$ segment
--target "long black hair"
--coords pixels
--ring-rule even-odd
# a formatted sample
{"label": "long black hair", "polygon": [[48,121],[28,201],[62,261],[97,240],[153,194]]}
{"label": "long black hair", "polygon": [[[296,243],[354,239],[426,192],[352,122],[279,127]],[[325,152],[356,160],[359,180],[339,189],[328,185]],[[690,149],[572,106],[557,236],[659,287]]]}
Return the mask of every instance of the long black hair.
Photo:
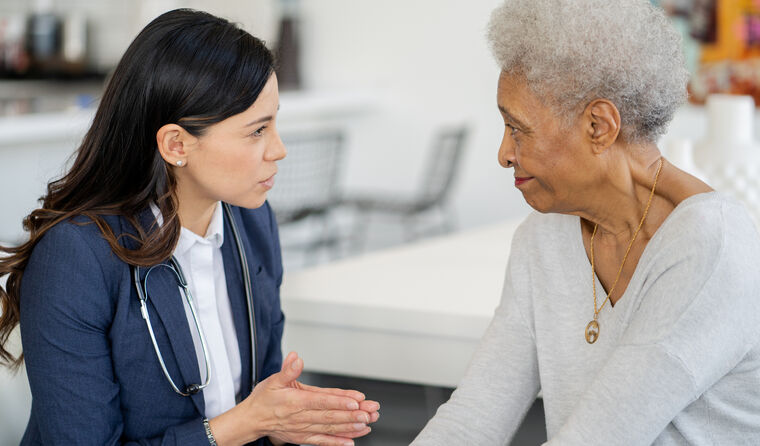
{"label": "long black hair", "polygon": [[[159,16],[142,30],[127,49],[108,82],[93,121],[80,146],[70,170],[62,177],[48,184],[41,208],[35,210],[23,220],[24,229],[30,233],[29,241],[17,247],[0,247],[8,256],[0,260],[0,276],[9,275],[5,290],[0,287],[0,362],[16,367],[23,361],[23,354],[16,357],[5,348],[9,336],[19,321],[20,286],[24,269],[36,243],[55,224],[77,215],[86,215],[97,225],[117,256],[130,265],[148,266],[169,258],[179,238],[180,224],[177,215],[176,181],[172,169],[158,153],[156,133],[165,124],[176,123],[195,136],[201,136],[209,126],[248,109],[255,101],[274,70],[274,56],[261,41],[227,20],[199,11],[178,8]],[[123,215],[139,231],[139,249],[129,250],[120,245],[119,238],[104,221],[102,215]],[[155,226],[145,232],[137,222],[136,216],[153,201],[162,212],[164,224],[160,229]]]}

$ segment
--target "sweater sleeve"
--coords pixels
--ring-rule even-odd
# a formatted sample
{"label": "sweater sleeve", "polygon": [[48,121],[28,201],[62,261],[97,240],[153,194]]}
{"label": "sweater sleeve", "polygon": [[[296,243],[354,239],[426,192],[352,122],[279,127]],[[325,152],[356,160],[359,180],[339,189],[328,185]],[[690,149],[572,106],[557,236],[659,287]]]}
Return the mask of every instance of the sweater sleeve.
{"label": "sweater sleeve", "polygon": [[617,347],[559,431],[546,445],[612,444],[650,445],[675,417],[723,377],[734,369],[760,339],[760,279],[754,269],[760,261],[760,242],[754,229],[748,219],[736,218],[739,214],[724,210],[723,215],[714,215],[715,229],[706,235],[703,230],[695,227],[684,227],[677,230],[695,233],[693,237],[687,235],[661,252],[643,286],[640,304],[632,313],[631,320]]}
{"label": "sweater sleeve", "polygon": [[[82,234],[83,229],[73,224],[61,223],[44,236],[35,248],[22,280],[20,324],[23,347],[36,416],[36,421],[43,443],[47,445],[111,445],[122,444],[123,421],[121,413],[119,389],[112,366],[108,331],[113,313],[111,296],[113,291],[97,257]],[[158,437],[138,440],[130,444],[159,445],[208,445],[201,418],[199,417],[170,427]]]}
{"label": "sweater sleeve", "polygon": [[515,433],[528,410],[536,398],[539,388],[538,367],[534,337],[518,306],[511,278],[512,274],[508,268],[501,302],[462,380],[448,402],[442,405],[424,429],[414,441],[411,446],[426,446],[450,444],[497,445],[505,444]]}

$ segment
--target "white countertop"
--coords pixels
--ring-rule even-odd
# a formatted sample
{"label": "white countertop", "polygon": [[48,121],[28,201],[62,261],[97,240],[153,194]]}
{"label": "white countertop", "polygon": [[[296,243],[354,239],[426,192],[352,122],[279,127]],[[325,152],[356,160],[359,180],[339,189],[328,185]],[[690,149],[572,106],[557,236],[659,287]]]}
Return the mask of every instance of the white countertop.
{"label": "white countertop", "polygon": [[453,387],[461,377],[500,299],[512,235],[521,221],[510,221],[369,254],[285,275],[281,293],[282,304],[286,317],[284,351],[296,350],[304,357],[307,370],[330,373]]}
{"label": "white countertop", "polygon": [[[378,94],[367,91],[285,91],[280,94],[281,107],[278,116],[279,123],[288,127],[296,126],[306,121],[338,119],[342,120],[370,113],[376,109],[379,103]],[[95,108],[85,108],[52,113],[42,113],[0,117],[0,148],[17,144],[32,145],[36,143],[72,139],[78,143],[86,132],[95,114]]]}

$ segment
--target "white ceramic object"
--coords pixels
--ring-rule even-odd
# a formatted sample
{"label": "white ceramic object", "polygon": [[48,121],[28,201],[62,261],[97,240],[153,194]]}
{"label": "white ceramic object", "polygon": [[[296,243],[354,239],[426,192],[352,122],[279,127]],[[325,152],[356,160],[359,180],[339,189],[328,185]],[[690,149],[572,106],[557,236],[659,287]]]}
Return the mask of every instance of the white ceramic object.
{"label": "white ceramic object", "polygon": [[705,176],[709,184],[717,190],[729,193],[745,203],[760,228],[760,145],[755,141],[753,125],[755,113],[755,106],[753,98],[749,96],[727,95],[710,95],[707,100],[708,126],[705,139],[695,144],[694,158],[696,165]]}
{"label": "white ceramic object", "polygon": [[695,163],[693,153],[694,145],[691,140],[682,138],[672,139],[665,144],[665,155],[671,163],[680,169],[696,177],[705,182],[708,182],[708,179]]}

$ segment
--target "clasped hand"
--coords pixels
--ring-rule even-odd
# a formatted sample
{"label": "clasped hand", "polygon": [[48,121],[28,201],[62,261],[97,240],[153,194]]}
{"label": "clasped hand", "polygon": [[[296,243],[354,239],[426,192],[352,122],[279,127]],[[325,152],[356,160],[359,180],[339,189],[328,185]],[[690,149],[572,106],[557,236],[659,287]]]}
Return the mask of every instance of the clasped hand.
{"label": "clasped hand", "polygon": [[379,418],[379,403],[365,399],[364,395],[358,391],[315,387],[303,384],[297,381],[303,370],[303,360],[292,351],[284,360],[281,371],[260,382],[246,399],[229,411],[210,421],[211,428],[220,446],[242,444],[267,436],[276,445],[291,443],[325,446],[353,446],[353,439],[368,434],[371,429],[368,425]]}

